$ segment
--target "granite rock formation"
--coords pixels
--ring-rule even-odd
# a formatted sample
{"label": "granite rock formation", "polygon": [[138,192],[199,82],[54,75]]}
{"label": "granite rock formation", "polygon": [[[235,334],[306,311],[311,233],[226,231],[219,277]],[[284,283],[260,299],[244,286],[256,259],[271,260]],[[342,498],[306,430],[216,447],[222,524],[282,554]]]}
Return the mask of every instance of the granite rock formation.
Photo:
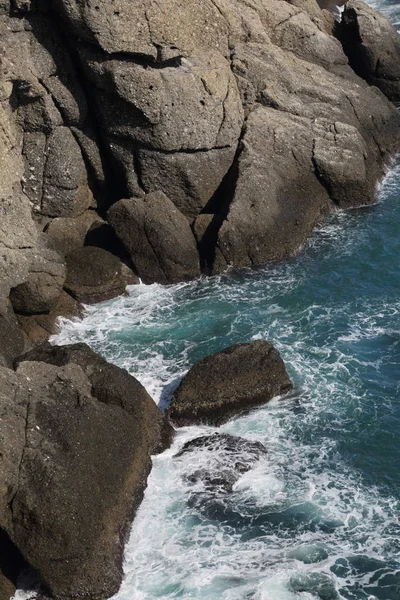
{"label": "granite rock formation", "polygon": [[176,390],[166,411],[166,415],[175,425],[208,424],[219,425],[236,414],[265,403],[274,397],[285,393],[293,387],[279,352],[268,342],[260,340],[246,344],[237,344],[207,357],[195,364],[184,377]]}
{"label": "granite rock formation", "polygon": [[117,592],[122,578],[123,550],[134,514],[141,501],[151,466],[151,455],[168,447],[174,432],[142,385],[124,370],[109,364],[83,344],[66,347],[53,347],[48,344],[19,357],[16,371],[0,368],[0,443],[2,470],[2,491],[0,503],[0,527],[30,566],[36,570],[47,593],[56,598],[107,598]]}
{"label": "granite rock formation", "polygon": [[[251,4],[242,0],[173,0],[161,5],[148,0],[132,3],[127,0],[89,2],[85,0],[4,0],[0,9],[2,70],[0,100],[1,146],[0,301],[3,316],[10,291],[14,309],[25,317],[52,312],[65,285],[64,257],[87,244],[90,228],[109,219],[111,224],[101,247],[109,251],[114,243],[112,226],[126,248],[119,256],[143,281],[174,282],[206,273],[221,273],[228,265],[247,266],[284,258],[297,252],[316,223],[338,206],[346,208],[367,204],[374,201],[375,185],[392,154],[399,148],[399,115],[387,99],[398,98],[399,37],[387,20],[358,0],[351,0],[345,9],[343,23],[335,23],[328,0],[255,0]],[[130,228],[116,216],[130,205]],[[89,256],[83,270],[91,269]]]}
{"label": "granite rock formation", "polygon": [[[0,0],[0,409],[4,417],[0,433],[2,481],[0,535],[18,555],[18,570],[25,560],[38,571],[54,597],[102,600],[116,591],[121,575],[122,542],[143,489],[150,466],[150,453],[167,446],[171,430],[138,383],[85,348],[61,349],[42,348],[25,357],[16,371],[11,368],[16,357],[53,333],[58,315],[79,315],[79,303],[103,300],[123,292],[125,285],[136,281],[170,283],[224,271],[229,266],[246,267],[291,256],[298,251],[316,223],[334,210],[373,203],[377,183],[400,144],[400,116],[389,100],[399,100],[399,36],[384,17],[358,0],[349,0],[341,24],[334,20],[335,0],[167,0],[163,3],[147,0]],[[289,382],[276,355],[274,359],[279,381],[254,385],[243,370],[253,373],[270,352],[260,347],[256,358],[235,362],[230,373],[241,378],[245,394],[231,393],[228,382],[209,364],[207,385],[217,384],[221,407],[211,401],[195,404],[198,415],[169,412],[179,422],[195,419],[217,422],[289,388]],[[16,573],[5,560],[0,553],[0,597],[5,599],[14,588]],[[85,534],[86,556],[78,539],[77,521]],[[83,489],[84,478],[93,483],[93,498]],[[106,449],[103,470],[96,469],[101,450]],[[180,395],[194,376],[192,372],[181,385]],[[112,447],[105,421],[117,440]],[[102,500],[96,491],[103,485],[106,492]],[[95,510],[104,529],[91,518]],[[72,469],[80,473],[71,486]],[[56,520],[56,501],[63,517]],[[215,364],[228,360],[223,352]],[[35,484],[32,473],[41,475]],[[132,398],[141,399],[134,408]]]}

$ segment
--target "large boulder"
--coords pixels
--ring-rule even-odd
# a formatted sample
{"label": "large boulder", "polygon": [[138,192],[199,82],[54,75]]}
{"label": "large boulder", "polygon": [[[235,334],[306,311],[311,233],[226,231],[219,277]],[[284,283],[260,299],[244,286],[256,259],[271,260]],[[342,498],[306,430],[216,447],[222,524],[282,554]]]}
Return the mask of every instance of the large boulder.
{"label": "large boulder", "polygon": [[[221,194],[222,203],[211,208],[210,212],[216,215],[206,232],[215,250],[208,252],[212,262],[206,266],[215,274],[229,265],[248,266],[286,258],[298,251],[315,225],[337,205],[346,208],[373,203],[376,191],[376,180],[382,168],[382,159],[398,147],[399,116],[380,91],[363,83],[341,78],[318,65],[307,63],[272,44],[238,44],[232,54],[234,71],[238,76],[243,99],[249,110],[237,156],[233,182],[225,195]],[[198,246],[204,246],[203,237]]]}
{"label": "large boulder", "polygon": [[144,283],[172,283],[192,279],[200,274],[199,256],[195,239],[187,219],[163,192],[154,192],[142,198],[136,198],[121,200],[111,207],[108,214],[108,218],[115,231],[129,253],[136,272]]}
{"label": "large boulder", "polygon": [[278,351],[268,342],[260,340],[252,343],[235,345],[203,359],[191,368],[174,393],[165,415],[177,426],[203,423],[218,425],[241,412],[265,403],[274,397],[285,393],[293,387]]}
{"label": "large boulder", "polygon": [[4,380],[0,396],[1,424],[0,440],[6,493],[1,496],[0,525],[31,566],[36,569],[49,593],[56,598],[105,599],[117,592],[122,578],[123,550],[134,514],[142,498],[151,464],[151,455],[166,448],[172,439],[172,429],[141,384],[125,371],[107,363],[82,343],[71,347],[53,347],[46,345],[20,358],[16,373],[2,369],[0,375]]}
{"label": "large boulder", "polygon": [[110,150],[126,187],[128,195],[135,196],[144,191],[148,193],[162,189],[180,211],[191,218],[201,210],[216,190],[233,161],[243,122],[243,110],[236,80],[225,57],[218,52],[200,47],[194,55],[186,59],[180,57],[173,63],[167,62],[164,68],[134,60],[121,61],[112,56],[107,59],[92,48],[81,51],[86,74],[94,89],[99,120]]}
{"label": "large boulder", "polygon": [[82,303],[92,304],[110,299],[124,293],[127,285],[138,282],[136,276],[119,258],[103,249],[92,246],[86,246],[77,249],[66,256],[67,273],[65,288],[75,299]]}
{"label": "large boulder", "polygon": [[[235,192],[226,217],[218,233],[217,246],[225,260],[225,265],[248,266],[282,259],[294,254],[303,244],[315,225],[333,208],[332,199],[343,208],[356,203],[361,205],[372,201],[373,191],[368,184],[366,161],[366,148],[363,138],[355,127],[339,122],[332,125],[331,120],[323,118],[313,120],[259,106],[249,117],[244,136],[243,148],[239,158],[239,172]],[[212,267],[215,273],[222,266],[220,261]],[[268,153],[262,152],[266,145],[272,150]]]}
{"label": "large boulder", "polygon": [[348,56],[350,64],[356,73],[372,85],[379,87],[388,98],[394,101],[400,101],[400,36],[396,30],[387,18],[360,0],[350,0],[345,7],[340,33],[344,48]]}
{"label": "large boulder", "polygon": [[124,53],[128,55],[138,55],[156,59],[162,51],[168,58],[187,54],[199,46],[208,47],[221,50],[224,54],[229,54],[228,45],[228,33],[225,21],[212,0],[205,0],[199,4],[196,0],[171,0],[168,6],[143,0],[139,0],[133,4],[126,0],[115,0],[111,10],[107,0],[100,0],[96,4],[88,2],[82,10],[81,0],[56,0],[54,3],[56,8],[72,28],[77,37],[96,44],[108,54]]}

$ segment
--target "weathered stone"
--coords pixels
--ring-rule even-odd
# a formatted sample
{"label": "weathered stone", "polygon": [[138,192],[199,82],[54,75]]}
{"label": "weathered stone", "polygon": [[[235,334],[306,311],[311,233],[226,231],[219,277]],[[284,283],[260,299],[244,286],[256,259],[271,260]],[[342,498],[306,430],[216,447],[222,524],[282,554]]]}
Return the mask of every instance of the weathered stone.
{"label": "weathered stone", "polygon": [[37,313],[48,312],[53,309],[57,302],[61,293],[65,279],[66,274],[64,261],[57,252],[50,250],[43,250],[33,256],[28,275],[25,282],[12,289],[10,297],[13,307],[16,312],[27,313]]}
{"label": "weathered stone", "polygon": [[6,314],[0,314],[0,365],[12,368],[13,360],[23,352],[25,348],[24,337],[18,325],[18,321],[10,305]]}
{"label": "weathered stone", "polygon": [[203,359],[191,368],[174,393],[166,413],[173,423],[179,426],[202,423],[219,425],[234,415],[266,402],[275,396],[281,395],[291,389],[292,385],[278,351],[269,343],[264,340],[251,343],[235,345]]}
{"label": "weathered stone", "polygon": [[100,0],[96,3],[90,3],[82,7],[80,0],[57,0],[54,4],[64,18],[73,28],[75,35],[88,41],[95,42],[108,54],[121,53],[144,55],[152,59],[173,57],[190,53],[198,47],[203,47],[217,49],[224,54],[228,55],[228,35],[226,23],[212,0],[205,0],[199,4],[196,0],[170,0],[168,6],[156,3],[150,3],[146,0],[137,0],[134,6],[125,0],[117,0],[111,5],[105,0]]}
{"label": "weathered stone", "polygon": [[301,8],[280,0],[270,0],[263,3],[264,9],[264,19],[267,23],[272,42],[284,50],[293,52],[298,56],[312,63],[320,64],[329,70],[333,70],[338,66],[346,66],[348,61],[341,45],[337,39],[328,33],[321,11],[315,11],[318,7],[314,5],[313,18]]}
{"label": "weathered stone", "polygon": [[44,169],[43,194],[41,205],[41,212],[52,217],[75,217],[83,213],[90,205],[92,201],[92,196],[88,185],[86,169],[79,146],[70,130],[65,127],[57,127],[49,138],[46,153],[47,157]]}
{"label": "weathered stone", "polygon": [[217,245],[225,260],[225,265],[248,266],[281,259],[292,255],[299,249],[318,221],[331,210],[330,200],[326,190],[315,175],[313,161],[314,135],[311,121],[260,106],[251,114],[247,122],[242,152],[239,159],[239,173],[233,200],[227,216],[218,233]]}
{"label": "weathered stone", "polygon": [[355,72],[371,84],[379,87],[388,98],[394,101],[400,100],[400,37],[397,31],[386,17],[360,0],[350,0],[345,7],[340,33],[343,44],[351,65]]}
{"label": "weathered stone", "polygon": [[65,289],[75,298],[80,302],[89,304],[104,301],[124,293],[127,285],[133,284],[137,281],[136,276],[132,272],[119,258],[103,249],[90,246],[86,246],[70,253],[66,256],[67,274],[65,285]]}
{"label": "weathered stone", "polygon": [[45,229],[48,240],[48,245],[58,251],[60,254],[65,255],[81,247],[83,247],[86,235],[94,221],[99,218],[95,211],[88,211],[77,217],[61,217],[53,219]]}
{"label": "weathered stone", "polygon": [[112,156],[121,173],[128,195],[136,196],[142,188],[147,192],[162,189],[183,213],[192,217],[203,208],[218,187],[233,161],[243,121],[243,112],[236,82],[227,60],[217,52],[201,49],[197,54],[186,59],[177,59],[176,65],[159,69],[155,65],[105,58],[92,50],[85,49],[82,56],[88,77],[93,84],[99,119]]}
{"label": "weathered stone", "polygon": [[[129,532],[131,521],[142,497],[151,464],[150,454],[166,449],[171,440],[172,430],[157,407],[141,385],[125,371],[108,364],[84,345],[56,348],[49,345],[23,356],[16,373],[0,371],[0,376],[5,376],[6,385],[1,385],[0,402],[1,419],[0,440],[8,492],[1,497],[0,524],[27,560],[38,571],[52,597],[97,599],[110,597],[118,590],[122,577],[123,546]],[[15,441],[9,448],[10,438]]]}
{"label": "weathered stone", "polygon": [[35,346],[48,340],[49,336],[58,332],[59,329],[57,323],[58,317],[73,318],[81,314],[78,302],[66,292],[62,291],[56,305],[49,313],[45,313],[32,315],[18,315],[18,321],[21,328],[31,344]]}
{"label": "weathered stone", "polygon": [[187,152],[165,153],[149,150],[139,150],[138,157],[140,164],[141,182],[146,192],[161,190],[170,198],[178,209],[190,219],[196,217],[207,204],[215,193],[232,164],[236,150],[235,145],[230,147],[199,152]]}
{"label": "weathered stone", "polygon": [[108,214],[109,221],[130,254],[135,270],[144,283],[170,283],[187,280],[200,275],[199,258],[195,239],[185,216],[181,214],[172,202],[161,192],[155,192],[145,196],[144,198],[121,200],[111,207]]}

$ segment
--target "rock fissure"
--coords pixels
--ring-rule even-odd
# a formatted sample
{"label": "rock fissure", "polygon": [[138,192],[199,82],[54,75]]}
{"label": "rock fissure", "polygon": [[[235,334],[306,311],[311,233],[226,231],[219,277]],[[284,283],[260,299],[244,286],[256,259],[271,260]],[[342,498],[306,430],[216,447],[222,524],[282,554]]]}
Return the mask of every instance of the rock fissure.
{"label": "rock fissure", "polygon": [[[24,438],[22,451],[21,456],[18,467],[17,479],[15,491],[9,501],[9,505],[11,513],[14,519],[14,503],[19,491],[20,487],[22,468],[25,456],[26,450],[28,447],[29,423],[30,400],[29,390],[28,395],[25,414],[24,419]],[[18,382],[16,391],[15,398],[20,390],[20,385]]]}

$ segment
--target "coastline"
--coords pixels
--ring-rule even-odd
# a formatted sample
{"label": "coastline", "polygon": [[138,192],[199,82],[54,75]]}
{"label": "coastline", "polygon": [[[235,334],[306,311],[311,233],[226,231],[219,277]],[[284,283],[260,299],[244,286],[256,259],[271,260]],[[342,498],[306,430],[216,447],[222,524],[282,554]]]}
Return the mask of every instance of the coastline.
{"label": "coastline", "polygon": [[[151,453],[167,448],[173,436],[170,427],[139,383],[116,367],[106,366],[99,357],[64,356],[61,350],[34,348],[55,333],[56,318],[79,314],[80,304],[118,297],[128,285],[140,280],[165,284],[193,280],[201,274],[224,273],[228,265],[238,268],[279,262],[298,254],[316,225],[338,208],[346,210],[372,205],[387,166],[400,149],[400,115],[375,84],[393,100],[399,100],[400,78],[392,59],[372,72],[364,53],[377,54],[371,22],[378,18],[385,33],[385,42],[396,57],[400,50],[396,32],[383,17],[357,0],[347,3],[340,33],[329,13],[310,1],[295,5],[274,1],[271,6],[254,9],[210,2],[201,10],[189,2],[180,16],[196,23],[191,36],[174,30],[172,20],[154,21],[154,38],[127,36],[118,11],[111,16],[111,36],[103,12],[78,15],[71,3],[59,1],[54,9],[45,3],[15,3],[0,5],[5,73],[2,83],[3,181],[0,188],[2,224],[0,239],[3,255],[0,275],[2,344],[0,350],[6,419],[3,441],[7,467],[0,526],[27,561],[38,569],[55,598],[105,598],[118,589],[121,580],[122,548],[134,512],[126,485],[135,485],[135,511],[145,488]],[[124,386],[135,386],[135,394],[142,399],[139,430],[149,436],[135,448],[140,459],[123,448],[117,450],[126,462],[120,516],[110,515],[108,506],[102,506],[109,529],[118,528],[120,538],[110,560],[93,552],[95,567],[74,584],[68,557],[70,539],[65,542],[65,558],[60,559],[60,571],[49,566],[45,537],[36,549],[28,539],[37,524],[34,515],[41,490],[23,485],[34,474],[41,459],[40,444],[53,446],[51,421],[39,419],[42,393],[48,411],[55,403],[58,382],[67,408],[72,388],[80,403],[99,420],[99,432],[107,413],[117,407],[132,417]],[[44,441],[39,443],[32,435],[29,418],[44,427]],[[115,378],[117,391],[104,391],[106,370]],[[107,582],[98,583],[95,570],[104,560]],[[111,474],[117,449],[111,443],[107,468]],[[93,547],[98,547],[102,534],[93,527]],[[42,481],[58,472],[58,454],[55,462]],[[64,516],[67,530],[70,526],[67,507],[60,522],[61,538]],[[68,496],[61,487],[60,503],[68,507]],[[71,436],[66,419],[59,435]],[[89,432],[77,427],[77,434],[90,438]],[[47,528],[45,514],[37,534]],[[121,426],[115,413],[115,432]],[[5,589],[11,589],[5,572]]]}

